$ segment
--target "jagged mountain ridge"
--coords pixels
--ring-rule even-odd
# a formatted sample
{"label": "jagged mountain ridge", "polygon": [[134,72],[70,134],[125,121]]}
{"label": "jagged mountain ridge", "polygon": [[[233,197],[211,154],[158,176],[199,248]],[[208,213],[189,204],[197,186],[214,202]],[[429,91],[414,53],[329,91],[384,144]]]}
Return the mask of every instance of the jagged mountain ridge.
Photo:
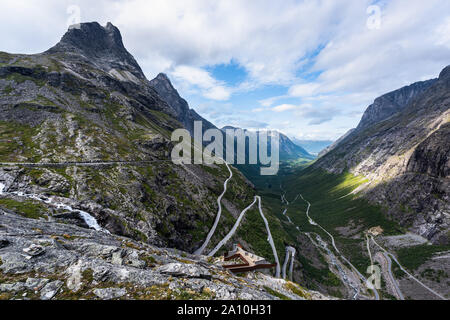
{"label": "jagged mountain ridge", "polygon": [[385,120],[399,112],[400,112],[413,100],[421,95],[432,85],[437,81],[437,78],[425,81],[420,81],[385,94],[375,99],[373,103],[367,107],[357,127],[349,130],[337,140],[319,153],[319,157],[321,157],[333,149],[346,138],[353,134],[359,134],[357,133],[375,124]]}
{"label": "jagged mountain ridge", "polygon": [[216,129],[216,126],[200,116],[194,109],[190,109],[188,104],[186,100],[181,97],[178,92],[173,86],[170,80],[166,74],[160,73],[157,77],[150,81],[150,84],[158,93],[175,111],[175,115],[177,120],[193,135],[194,129],[194,121],[201,121],[202,125],[203,131],[210,129]]}
{"label": "jagged mountain ridge", "polygon": [[[71,28],[57,45],[44,53],[31,55],[0,53],[0,90],[2,97],[0,104],[0,162],[36,162],[151,161],[142,166],[118,165],[75,166],[23,168],[19,165],[0,168],[0,180],[7,190],[61,196],[72,199],[72,207],[88,211],[95,216],[101,225],[113,233],[155,244],[193,251],[203,240],[217,212],[217,196],[223,191],[223,181],[229,176],[225,166],[177,166],[170,161],[170,132],[184,125],[177,120],[177,108],[166,102],[145,77],[136,61],[124,48],[119,30],[110,23],[105,28],[94,22],[81,24],[80,28]],[[234,169],[234,180],[225,197],[224,205],[230,218],[253,199],[254,190],[238,170]],[[225,233],[231,221],[217,234],[218,238]],[[11,206],[11,202],[5,200],[0,206]],[[15,203],[21,199],[10,199]]]}
{"label": "jagged mountain ridge", "polygon": [[[302,147],[294,143],[289,137],[282,133],[274,130],[269,130],[268,133],[269,137],[272,132],[278,132],[279,136],[279,159],[282,161],[299,159],[299,158],[311,160],[314,159],[314,156],[310,154]],[[241,129],[245,132],[249,131],[248,129],[244,129],[231,126],[226,126],[221,129],[225,134],[227,129],[235,130],[237,129]],[[260,131],[256,130],[251,132],[258,135]],[[269,146],[268,150],[270,150],[270,138],[269,141]]]}
{"label": "jagged mountain ridge", "polygon": [[341,173],[347,170],[356,175],[363,175],[371,181],[361,189],[365,197],[377,204],[383,206],[390,216],[415,232],[426,237],[435,243],[449,244],[448,232],[450,224],[449,187],[450,148],[448,142],[450,138],[449,132],[450,106],[450,66],[442,70],[438,79],[417,83],[385,95],[370,106],[364,115],[358,128],[345,137],[330,151],[321,157],[314,165],[333,173]]}
{"label": "jagged mountain ridge", "polygon": [[145,75],[132,55],[125,49],[119,29],[108,22],[104,28],[96,22],[73,25],[64,35],[59,43],[45,52],[47,54],[54,55],[59,53],[69,57],[73,55],[78,61],[82,57],[89,62],[95,61],[97,66],[109,73],[114,73],[115,77],[121,72],[130,73],[139,80],[145,79]]}
{"label": "jagged mountain ridge", "polygon": [[420,81],[383,95],[375,99],[374,103],[367,108],[363,115],[361,120],[356,129],[361,130],[388,118],[396,113],[400,112],[414,99],[420,96],[434,84],[438,79],[432,79],[427,81]]}

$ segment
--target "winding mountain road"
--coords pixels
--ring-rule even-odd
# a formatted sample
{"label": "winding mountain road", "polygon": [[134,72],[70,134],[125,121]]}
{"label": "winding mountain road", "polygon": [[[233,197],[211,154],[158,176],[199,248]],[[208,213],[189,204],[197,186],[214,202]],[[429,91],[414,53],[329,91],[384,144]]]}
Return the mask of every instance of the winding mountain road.
{"label": "winding mountain road", "polygon": [[388,256],[394,260],[403,272],[423,287],[436,296],[443,300],[447,300],[447,299],[437,292],[430,288],[410,273],[404,268],[393,254],[389,252],[377,243],[373,237],[371,235],[371,239],[375,245],[376,245]]}
{"label": "winding mountain road", "polygon": [[288,261],[290,260],[290,266],[289,270],[290,278],[292,281],[293,273],[293,266],[296,249],[290,246],[286,246],[286,251],[285,260],[283,264],[282,271],[282,278],[285,279],[286,279],[286,270]]}
{"label": "winding mountain road", "polygon": [[369,238],[366,234],[366,245],[370,260],[370,264],[373,265],[373,260],[370,248]]}
{"label": "winding mountain road", "polygon": [[259,200],[258,206],[259,212],[261,216],[264,221],[268,235],[268,241],[270,244],[272,248],[273,253],[276,264],[276,277],[279,278],[280,276],[280,265],[277,252],[276,249],[270,230],[268,222],[262,211],[261,199],[260,195],[255,197]]}
{"label": "winding mountain road", "polygon": [[280,276],[280,265],[276,249],[270,230],[269,224],[262,211],[261,198],[260,196],[255,196],[254,201],[247,207],[243,210],[232,228],[229,232],[216,246],[207,256],[212,256],[217,253],[220,248],[228,242],[237,230],[244,216],[248,210],[252,208],[254,204],[258,201],[258,206],[259,212],[265,224],[266,229],[268,234],[268,241],[272,249],[274,257],[276,264],[276,277],[279,278]]}
{"label": "winding mountain road", "polygon": [[214,248],[208,255],[209,256],[214,256],[220,248],[228,242],[235,233],[240,224],[242,219],[245,215],[247,211],[253,207],[257,200],[256,196],[253,202],[241,212],[238,218],[232,228],[229,232]]}
{"label": "winding mountain road", "polygon": [[389,274],[392,284],[394,285],[395,291],[397,294],[398,299],[402,300],[406,300],[405,299],[394,276],[392,272],[392,262],[390,258],[387,253],[384,253],[384,256],[386,260],[388,263],[387,270]]}
{"label": "winding mountain road", "polygon": [[224,185],[224,189],[221,195],[218,197],[217,202],[218,206],[218,210],[214,223],[201,247],[194,252],[194,254],[199,255],[201,255],[209,243],[210,240],[213,235],[214,234],[220,219],[222,211],[222,208],[221,201],[227,190],[227,185],[233,176],[233,173],[229,166],[229,165],[226,161],[225,164],[230,174],[229,178],[225,180]]}
{"label": "winding mountain road", "polygon": [[[346,258],[343,255],[337,247],[335,241],[334,237],[324,228],[319,224],[314,221],[309,215],[309,212],[311,205],[308,201],[304,199],[304,198],[300,193],[300,196],[308,205],[306,212],[306,215],[308,219],[310,224],[318,227],[323,231],[331,238],[332,246],[342,259],[344,261],[348,264],[365,284],[367,280],[366,277],[362,275],[356,267]],[[381,299],[380,298],[378,291],[374,288],[373,292],[374,292],[376,301],[377,300]]]}
{"label": "winding mountain road", "polygon": [[390,292],[392,292],[395,297],[399,300],[404,300],[404,297],[392,272],[392,262],[390,258],[385,252],[380,251],[375,254],[375,259],[381,266],[383,275],[386,281],[386,285]]}
{"label": "winding mountain road", "polygon": [[[278,255],[276,249],[270,229],[269,224],[262,210],[262,204],[261,197],[257,195],[252,203],[242,211],[232,228],[229,232],[214,248],[207,256],[212,256],[218,252],[223,245],[227,243],[235,233],[247,211],[252,208],[254,204],[258,201],[258,207],[260,215],[264,222],[268,235],[268,241],[272,249],[274,257],[276,264],[276,277],[280,278],[280,265]],[[221,201],[227,190],[227,186],[228,182],[232,179],[233,173],[228,163],[224,162],[230,174],[230,176],[225,180],[224,185],[224,189],[222,193],[217,199],[218,211],[214,223],[201,247],[193,253],[197,255],[201,255],[209,243],[216,230],[221,216],[222,208]]]}

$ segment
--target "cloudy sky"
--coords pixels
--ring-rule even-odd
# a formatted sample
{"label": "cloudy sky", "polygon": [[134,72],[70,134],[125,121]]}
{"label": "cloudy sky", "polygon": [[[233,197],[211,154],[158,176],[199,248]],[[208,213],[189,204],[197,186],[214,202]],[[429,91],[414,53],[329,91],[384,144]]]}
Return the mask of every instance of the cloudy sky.
{"label": "cloudy sky", "polygon": [[440,71],[450,63],[450,0],[388,0],[384,1],[356,0],[240,0],[97,0],[0,0],[0,51],[19,53],[34,53],[41,52],[54,45],[64,33],[68,25],[80,18],[82,22],[97,21],[103,25],[110,21],[121,30],[125,46],[135,57],[150,80],[160,72],[167,73],[183,97],[203,116],[219,126],[231,125],[249,128],[275,128],[293,137],[311,139],[335,139],[359,123],[362,113],[375,97],[416,81],[437,77]]}

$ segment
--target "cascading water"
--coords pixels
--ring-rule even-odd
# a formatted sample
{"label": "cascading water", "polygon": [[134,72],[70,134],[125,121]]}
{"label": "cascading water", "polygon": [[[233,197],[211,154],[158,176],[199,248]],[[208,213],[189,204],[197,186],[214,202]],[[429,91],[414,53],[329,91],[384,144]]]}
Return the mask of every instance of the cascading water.
{"label": "cascading water", "polygon": [[0,195],[4,194],[8,194],[26,198],[42,202],[55,207],[59,209],[63,209],[72,212],[77,212],[80,216],[90,228],[107,233],[110,232],[100,226],[95,218],[87,212],[73,208],[69,205],[65,204],[61,202],[55,202],[55,199],[52,197],[48,197],[36,194],[25,193],[20,191],[10,192],[4,192],[5,186],[4,184],[0,183]]}

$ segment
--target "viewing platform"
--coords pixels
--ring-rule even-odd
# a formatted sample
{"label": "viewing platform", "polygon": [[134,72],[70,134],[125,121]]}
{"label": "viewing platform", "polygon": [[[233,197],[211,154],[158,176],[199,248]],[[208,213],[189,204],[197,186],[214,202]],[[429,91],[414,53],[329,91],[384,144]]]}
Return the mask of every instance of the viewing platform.
{"label": "viewing platform", "polygon": [[237,259],[241,260],[243,262],[237,264],[223,265],[223,267],[229,270],[234,273],[248,272],[260,269],[270,269],[277,266],[276,264],[272,264],[268,262],[265,258],[260,257],[252,253],[245,251],[240,244],[235,244],[233,250],[225,253],[224,258],[225,261],[229,261]]}

